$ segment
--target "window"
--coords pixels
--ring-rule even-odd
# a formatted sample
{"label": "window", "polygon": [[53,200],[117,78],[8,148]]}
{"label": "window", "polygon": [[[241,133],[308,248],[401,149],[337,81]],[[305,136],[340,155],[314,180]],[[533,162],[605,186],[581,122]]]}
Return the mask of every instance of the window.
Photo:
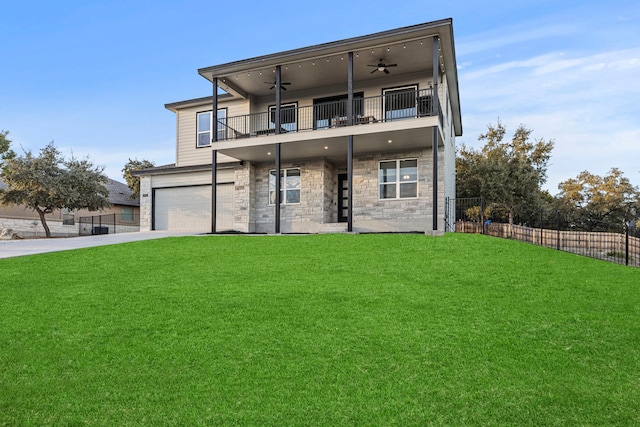
{"label": "window", "polygon": [[418,176],[417,159],[400,160],[381,161],[379,165],[379,199],[417,198],[417,188]]}
{"label": "window", "polygon": [[[287,132],[297,132],[297,103],[291,103],[289,104],[281,104],[281,119],[280,121],[281,129]],[[271,129],[275,129],[276,107],[271,105],[269,108],[269,121],[270,119],[269,128]]]}
{"label": "window", "polygon": [[75,217],[74,210],[71,210],[67,208],[62,208],[62,213],[63,225],[74,225],[75,223]]}
{"label": "window", "polygon": [[122,223],[123,222],[133,222],[134,220],[134,212],[133,208],[129,207],[122,207],[121,210],[120,215]]}
{"label": "window", "polygon": [[417,85],[403,87],[383,90],[383,100],[384,104],[385,120],[388,121],[399,119],[417,117],[417,111],[416,99],[417,91]]}
{"label": "window", "polygon": [[[211,111],[197,113],[197,147],[203,147],[210,146],[212,141],[211,130],[213,127],[211,120]],[[217,133],[218,131],[217,140],[226,140],[226,131],[227,127],[226,122],[226,109],[219,109],[217,115]]]}
{"label": "window", "polygon": [[[300,195],[301,175],[299,167],[294,169],[283,169],[280,173],[280,193],[281,203],[286,204],[295,204],[300,203]],[[276,194],[275,192],[276,188],[276,171],[272,169],[269,173],[269,204],[275,204]]]}

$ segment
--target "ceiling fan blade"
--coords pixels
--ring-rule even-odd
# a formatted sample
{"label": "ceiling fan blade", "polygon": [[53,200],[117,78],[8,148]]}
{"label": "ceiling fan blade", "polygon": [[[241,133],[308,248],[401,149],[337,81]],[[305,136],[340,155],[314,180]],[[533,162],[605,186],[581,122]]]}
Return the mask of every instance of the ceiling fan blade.
{"label": "ceiling fan blade", "polygon": [[386,67],[383,71],[385,74],[389,74],[390,73],[388,69],[387,71]]}
{"label": "ceiling fan blade", "polygon": [[372,74],[378,71],[377,67],[376,69],[375,69],[369,74]]}
{"label": "ceiling fan blade", "polygon": [[284,82],[280,84],[284,85],[291,85],[291,83],[289,82]]}
{"label": "ceiling fan blade", "polygon": [[385,67],[397,67],[397,64],[386,64]]}
{"label": "ceiling fan blade", "polygon": [[287,88],[281,85],[281,87],[280,85],[281,90],[286,91],[287,89]]}
{"label": "ceiling fan blade", "polygon": [[273,87],[272,85],[269,89],[269,90],[273,90],[275,88],[275,84]]}
{"label": "ceiling fan blade", "polygon": [[367,64],[368,67],[376,67],[377,69],[378,65]]}

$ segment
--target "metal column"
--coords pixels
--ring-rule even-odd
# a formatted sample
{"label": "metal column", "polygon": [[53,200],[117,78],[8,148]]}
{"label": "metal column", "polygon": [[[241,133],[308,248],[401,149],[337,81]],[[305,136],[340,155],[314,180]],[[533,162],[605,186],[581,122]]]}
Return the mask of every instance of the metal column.
{"label": "metal column", "polygon": [[[433,231],[438,231],[438,137],[439,133],[438,126],[433,126],[432,131],[433,161],[433,209],[432,213],[433,219]],[[440,110],[438,94],[439,64],[439,38],[436,36],[433,37],[433,89],[432,100],[434,108],[436,108],[436,112]]]}
{"label": "metal column", "polygon": [[348,52],[348,77],[347,112],[347,123],[349,126],[354,124],[354,117],[353,100],[354,102],[353,93],[353,65],[354,67],[353,58],[353,52]]}
{"label": "metal column", "polygon": [[348,206],[347,225],[348,223],[347,231],[352,233],[353,229],[353,135],[349,135],[348,138],[347,180],[348,182]]}
{"label": "metal column", "polygon": [[213,234],[217,232],[216,228],[217,208],[217,150],[213,149],[212,152],[212,180],[211,203],[211,233]]}
{"label": "metal column", "polygon": [[278,234],[280,233],[280,225],[281,220],[280,216],[281,204],[281,195],[280,191],[281,185],[281,178],[280,174],[281,170],[281,144],[277,142],[276,147],[276,164],[275,171],[276,175],[275,192],[275,233]]}
{"label": "metal column", "polygon": [[212,78],[213,85],[212,108],[212,121],[211,119],[212,127],[211,131],[212,135],[211,142],[218,142],[218,118],[217,120],[218,102],[217,90],[218,88],[218,78]]}
{"label": "metal column", "polygon": [[280,135],[281,131],[281,85],[282,81],[281,76],[281,66],[277,65],[276,68],[275,92],[276,94],[275,119],[275,133]]}

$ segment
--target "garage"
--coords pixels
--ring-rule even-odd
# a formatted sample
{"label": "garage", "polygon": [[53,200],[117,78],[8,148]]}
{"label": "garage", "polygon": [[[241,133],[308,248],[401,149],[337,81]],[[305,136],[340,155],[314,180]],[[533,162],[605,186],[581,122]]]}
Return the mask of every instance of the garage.
{"label": "garage", "polygon": [[[158,188],[154,189],[153,211],[154,215],[154,230],[186,231],[207,233],[211,231],[211,185],[201,185],[199,186],[191,186],[164,188]],[[217,204],[216,227],[217,231],[233,230],[233,183],[217,184]]]}

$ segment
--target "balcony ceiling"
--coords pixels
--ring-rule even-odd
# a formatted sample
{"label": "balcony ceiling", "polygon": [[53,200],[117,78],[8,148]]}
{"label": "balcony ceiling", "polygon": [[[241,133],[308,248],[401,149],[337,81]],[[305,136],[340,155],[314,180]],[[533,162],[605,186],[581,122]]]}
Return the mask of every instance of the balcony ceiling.
{"label": "balcony ceiling", "polygon": [[[405,43],[372,48],[354,52],[354,83],[355,87],[374,81],[384,86],[384,82],[399,76],[420,73],[431,76],[433,50],[432,40],[428,39],[423,41],[413,41]],[[285,86],[287,95],[310,90],[321,87],[343,86],[345,94],[347,90],[348,58],[348,53],[324,56],[303,61],[281,64],[282,82],[291,83]],[[275,66],[254,68],[253,70],[224,74],[219,77],[219,86],[229,93],[242,96],[250,95],[258,97],[267,96],[275,96],[275,89],[270,89],[275,79]],[[380,61],[386,64],[397,64],[397,67],[388,68],[389,74],[379,71],[372,73],[376,68],[367,65],[377,65]]]}
{"label": "balcony ceiling", "polygon": [[[208,67],[198,70],[199,74],[211,81],[216,77],[220,87],[233,96],[241,98],[275,96],[275,90],[269,90],[275,79],[277,66],[281,67],[282,82],[290,83],[285,93],[288,98],[294,97],[296,92],[308,92],[317,88],[327,89],[333,87],[346,93],[347,89],[348,57],[349,51],[354,53],[354,90],[370,82],[384,87],[386,81],[393,82],[395,77],[420,73],[431,77],[433,58],[433,37],[438,35],[440,42],[440,57],[441,71],[447,74],[456,130],[456,135],[462,132],[460,114],[457,73],[451,19],[446,19],[354,38]],[[398,65],[389,69],[389,75],[379,71],[371,73],[375,68],[367,66],[381,62]]]}

